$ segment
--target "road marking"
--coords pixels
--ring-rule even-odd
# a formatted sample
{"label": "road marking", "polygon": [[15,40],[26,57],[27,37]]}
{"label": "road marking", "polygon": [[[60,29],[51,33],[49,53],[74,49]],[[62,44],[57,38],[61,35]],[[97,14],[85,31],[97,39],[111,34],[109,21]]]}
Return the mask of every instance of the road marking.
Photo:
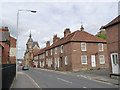
{"label": "road marking", "polygon": [[28,74],[24,72],[27,77],[32,80],[35,85],[39,88],[41,89],[39,90],[42,90],[42,88],[31,78]]}
{"label": "road marking", "polygon": [[66,80],[61,78],[56,78],[59,80],[72,84],[72,82]]}
{"label": "road marking", "polygon": [[86,88],[88,87],[84,87],[82,88]]}

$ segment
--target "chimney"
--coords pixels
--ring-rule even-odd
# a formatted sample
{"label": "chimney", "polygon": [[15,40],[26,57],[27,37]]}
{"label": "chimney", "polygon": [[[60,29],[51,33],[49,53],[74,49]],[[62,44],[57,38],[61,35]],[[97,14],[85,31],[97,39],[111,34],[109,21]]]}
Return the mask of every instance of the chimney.
{"label": "chimney", "polygon": [[64,32],[64,37],[65,37],[71,33],[70,29],[68,28],[66,28]]}
{"label": "chimney", "polygon": [[53,43],[54,43],[61,38],[57,37],[57,34],[53,36]]}
{"label": "chimney", "polygon": [[83,31],[84,31],[84,28],[82,24],[80,30]]}
{"label": "chimney", "polygon": [[49,47],[50,45],[50,41],[47,41],[46,43],[46,47]]}

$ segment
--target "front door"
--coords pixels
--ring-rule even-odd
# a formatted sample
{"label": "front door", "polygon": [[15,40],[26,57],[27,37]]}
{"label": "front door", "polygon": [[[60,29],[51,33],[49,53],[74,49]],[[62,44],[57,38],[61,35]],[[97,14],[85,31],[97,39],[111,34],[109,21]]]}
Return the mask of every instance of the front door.
{"label": "front door", "polygon": [[95,55],[91,55],[91,61],[92,67],[96,67]]}
{"label": "front door", "polygon": [[112,53],[111,55],[111,59],[112,69],[112,73],[115,74],[119,74],[120,73],[119,68],[119,64],[118,53]]}

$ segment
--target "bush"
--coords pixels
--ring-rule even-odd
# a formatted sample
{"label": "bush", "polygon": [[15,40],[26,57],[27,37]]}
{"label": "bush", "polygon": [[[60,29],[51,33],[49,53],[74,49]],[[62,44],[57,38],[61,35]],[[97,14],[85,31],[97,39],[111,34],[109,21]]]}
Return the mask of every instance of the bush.
{"label": "bush", "polygon": [[100,68],[100,67],[96,69],[98,70],[102,69]]}
{"label": "bush", "polygon": [[93,70],[93,68],[90,68],[90,70]]}

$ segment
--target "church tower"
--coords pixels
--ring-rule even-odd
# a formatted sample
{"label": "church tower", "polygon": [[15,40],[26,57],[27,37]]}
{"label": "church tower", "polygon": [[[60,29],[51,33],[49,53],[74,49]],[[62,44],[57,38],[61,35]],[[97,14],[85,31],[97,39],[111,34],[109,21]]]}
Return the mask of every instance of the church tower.
{"label": "church tower", "polygon": [[29,37],[29,38],[26,44],[27,48],[27,50],[32,50],[32,46],[33,40],[31,36],[31,31]]}

